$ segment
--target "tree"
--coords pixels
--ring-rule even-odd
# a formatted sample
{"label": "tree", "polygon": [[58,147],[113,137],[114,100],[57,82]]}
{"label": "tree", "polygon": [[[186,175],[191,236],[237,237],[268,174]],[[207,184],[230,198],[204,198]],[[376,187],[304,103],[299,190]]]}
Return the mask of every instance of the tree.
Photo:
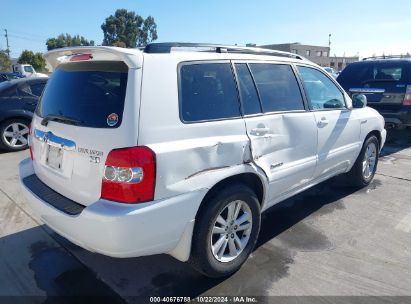
{"label": "tree", "polygon": [[10,59],[5,50],[0,50],[0,72],[7,72],[11,70],[11,66],[12,64]]}
{"label": "tree", "polygon": [[104,34],[103,45],[122,45],[123,42],[126,47],[146,46],[148,43],[157,39],[157,26],[152,16],[149,16],[145,19],[139,15],[132,11],[128,11],[125,9],[117,9],[114,15],[110,15],[101,26]]}
{"label": "tree", "polygon": [[157,33],[157,26],[152,16],[148,16],[144,21],[143,26],[143,28],[138,39],[138,45],[143,46],[144,46],[158,38]]}
{"label": "tree", "polygon": [[18,63],[23,64],[28,64],[32,65],[34,69],[38,72],[41,72],[46,70],[46,63],[41,53],[32,53],[34,52],[28,50],[24,50],[18,59]]}
{"label": "tree", "polygon": [[88,40],[82,36],[78,35],[72,36],[66,33],[67,34],[61,34],[59,35],[55,38],[50,38],[46,41],[47,49],[50,50],[58,48],[60,48],[72,46],[94,46],[94,43],[95,44],[93,40]]}

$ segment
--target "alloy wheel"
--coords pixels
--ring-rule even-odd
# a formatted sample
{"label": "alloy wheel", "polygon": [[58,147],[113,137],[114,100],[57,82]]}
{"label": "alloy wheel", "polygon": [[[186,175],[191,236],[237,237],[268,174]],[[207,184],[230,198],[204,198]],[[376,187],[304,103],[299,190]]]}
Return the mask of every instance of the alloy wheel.
{"label": "alloy wheel", "polygon": [[365,179],[369,179],[374,173],[375,167],[376,167],[377,157],[377,147],[375,143],[371,142],[370,142],[368,146],[366,147],[362,164],[362,168],[363,176]]}
{"label": "alloy wheel", "polygon": [[212,227],[213,227],[211,238],[211,249],[214,257],[220,262],[230,262],[239,256],[248,243],[252,228],[252,217],[251,210],[245,202],[240,200],[236,200],[229,203],[220,213],[217,217]]}
{"label": "alloy wheel", "polygon": [[4,128],[3,135],[2,133],[3,141],[11,148],[21,148],[27,145],[28,143],[28,138],[29,130],[28,126],[22,123],[18,122],[13,122],[8,125]]}

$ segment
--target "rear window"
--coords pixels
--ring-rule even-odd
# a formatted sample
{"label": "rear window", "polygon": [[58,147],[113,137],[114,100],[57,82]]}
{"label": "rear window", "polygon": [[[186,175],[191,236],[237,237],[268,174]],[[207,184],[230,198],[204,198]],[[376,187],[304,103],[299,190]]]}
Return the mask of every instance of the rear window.
{"label": "rear window", "polygon": [[395,82],[406,83],[407,81],[406,65],[401,62],[390,61],[386,61],[364,62],[348,65],[342,72],[337,79],[340,84],[346,89],[356,86],[362,87],[363,85],[375,83],[381,83],[380,85],[386,83]]}
{"label": "rear window", "polygon": [[200,64],[186,64],[181,66],[180,73],[180,90],[181,116],[184,122],[188,122],[203,121],[239,117],[240,115],[240,106],[232,69],[230,63],[204,63]]}
{"label": "rear window", "polygon": [[75,62],[60,65],[54,72],[45,89],[36,111],[37,116],[44,117],[51,115],[56,115],[80,121],[79,125],[88,127],[99,128],[116,128],[121,124],[123,113],[127,82],[128,68],[125,63],[114,61],[113,62],[106,61],[102,62]]}

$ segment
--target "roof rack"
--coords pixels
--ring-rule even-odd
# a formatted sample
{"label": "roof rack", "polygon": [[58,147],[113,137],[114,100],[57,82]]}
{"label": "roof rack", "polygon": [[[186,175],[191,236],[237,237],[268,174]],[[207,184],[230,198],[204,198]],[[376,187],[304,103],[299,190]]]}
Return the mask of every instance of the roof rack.
{"label": "roof rack", "polygon": [[204,52],[227,53],[249,54],[275,56],[293,58],[303,60],[304,58],[296,54],[280,51],[272,50],[261,48],[250,47],[234,46],[214,44],[198,43],[183,43],[176,42],[172,43],[152,43],[147,45],[144,49],[144,53],[171,53],[172,49],[178,48],[185,49],[198,49],[196,51]]}
{"label": "roof rack", "polygon": [[405,54],[407,55],[400,54],[402,55],[390,55],[374,56],[364,58],[361,60],[378,59],[396,59],[411,58],[411,55],[409,54]]}

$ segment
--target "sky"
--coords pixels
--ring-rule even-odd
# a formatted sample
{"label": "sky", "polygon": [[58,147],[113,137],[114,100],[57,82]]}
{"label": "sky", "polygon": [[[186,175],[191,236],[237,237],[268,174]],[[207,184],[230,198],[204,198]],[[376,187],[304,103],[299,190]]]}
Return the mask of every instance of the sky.
{"label": "sky", "polygon": [[411,0],[390,1],[370,0],[309,0],[282,1],[274,0],[190,0],[72,0],[68,1],[54,0],[0,0],[0,49],[6,49],[6,42],[4,29],[8,29],[11,57],[18,57],[24,49],[45,53],[47,38],[55,37],[61,33],[78,34],[95,41],[97,45],[102,43],[103,37],[101,25],[107,17],[114,13],[116,9],[121,8],[134,11],[144,18],[150,15],[154,17],[158,30],[158,42],[202,42],[245,45],[247,43],[254,43],[258,45],[297,42],[304,44],[328,46],[328,34],[332,34],[330,55],[367,57],[373,55],[411,53]]}

